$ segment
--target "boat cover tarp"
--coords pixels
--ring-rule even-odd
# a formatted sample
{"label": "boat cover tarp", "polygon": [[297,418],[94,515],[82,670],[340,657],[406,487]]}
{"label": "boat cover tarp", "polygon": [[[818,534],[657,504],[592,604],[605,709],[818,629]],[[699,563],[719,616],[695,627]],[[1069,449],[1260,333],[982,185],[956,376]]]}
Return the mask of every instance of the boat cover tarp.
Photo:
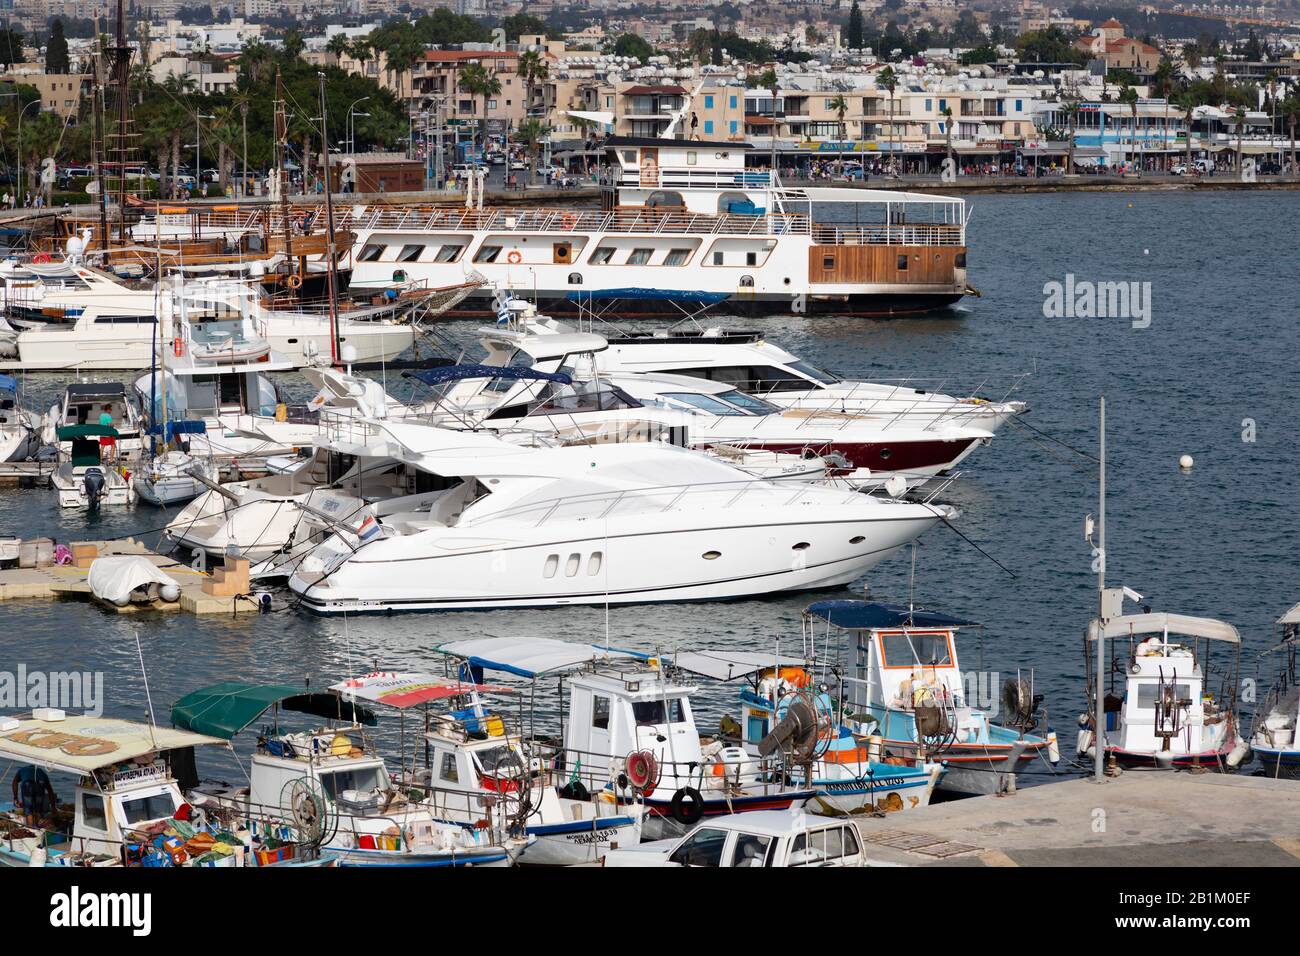
{"label": "boat cover tarp", "polygon": [[175,727],[209,734],[224,739],[231,739],[268,709],[277,704],[285,709],[327,719],[350,720],[366,724],[376,723],[373,712],[344,700],[332,693],[304,693],[301,686],[284,684],[251,684],[239,682],[223,682],[192,692],[177,702],[172,708],[172,722]]}
{"label": "boat cover tarp", "polygon": [[10,376],[0,374],[0,392],[7,393],[11,393],[16,395],[18,383],[16,379]]}
{"label": "boat cover tarp", "polygon": [[612,648],[594,644],[577,644],[546,638],[481,638],[447,643],[435,646],[435,651],[464,659],[474,670],[497,670],[528,678],[576,669],[593,662],[617,658],[629,660],[645,660],[648,655],[634,651]]}
{"label": "boat cover tarp", "polygon": [[119,434],[117,430],[110,426],[95,424],[86,424],[84,425],[67,425],[58,427],[56,434],[59,441],[70,441],[78,439],[106,437],[118,438]]}
{"label": "boat cover tarp", "polygon": [[477,692],[514,693],[517,689],[501,686],[467,683],[451,678],[421,673],[377,672],[330,685],[330,689],[342,695],[346,700],[357,699],[402,709],[425,703]]}
{"label": "boat cover tarp", "polygon": [[848,630],[859,630],[906,627],[925,628],[944,628],[966,626],[978,626],[976,622],[961,619],[944,613],[920,609],[912,609],[905,605],[853,600],[829,600],[812,603],[805,611],[806,615],[822,619],[837,627]]}
{"label": "boat cover tarp", "polygon": [[665,656],[665,661],[676,668],[716,680],[725,681],[748,676],[759,671],[775,667],[801,667],[807,662],[801,657],[780,656],[761,652],[708,650],[704,651],[678,651]]}
{"label": "boat cover tarp", "polygon": [[161,751],[223,743],[219,739],[190,732],[114,718],[69,715],[59,721],[21,719],[18,728],[0,733],[0,758],[21,764],[34,765],[86,776],[97,769]]}
{"label": "boat cover tarp", "polygon": [[529,380],[546,381],[569,385],[572,381],[569,375],[562,373],[549,373],[521,367],[501,367],[478,364],[464,364],[437,368],[402,371],[402,377],[418,379],[427,385],[434,386],[448,382],[477,378],[490,378],[512,380]]}
{"label": "boat cover tarp", "polygon": [[[1195,617],[1165,612],[1126,615],[1106,620],[1103,638],[1112,639],[1143,635],[1170,633],[1240,644],[1239,631],[1231,624],[1213,619]],[[1089,625],[1088,635],[1089,641],[1096,640],[1102,629],[1095,618]]]}
{"label": "boat cover tarp", "polygon": [[[176,435],[206,434],[206,422],[202,420],[174,420],[166,422],[164,441],[169,441]],[[149,434],[158,435],[162,433],[162,428],[156,424],[149,427]]]}
{"label": "boat cover tarp", "polygon": [[606,299],[649,300],[659,300],[708,304],[716,304],[724,301],[730,297],[730,293],[710,292],[699,290],[673,290],[649,288],[614,288],[616,289],[575,291],[567,293],[567,300],[575,302]]}
{"label": "boat cover tarp", "polygon": [[154,583],[175,586],[179,591],[179,582],[163,572],[148,558],[142,555],[127,555],[96,558],[91,564],[87,578],[87,583],[95,597],[120,606],[126,604],[135,589]]}

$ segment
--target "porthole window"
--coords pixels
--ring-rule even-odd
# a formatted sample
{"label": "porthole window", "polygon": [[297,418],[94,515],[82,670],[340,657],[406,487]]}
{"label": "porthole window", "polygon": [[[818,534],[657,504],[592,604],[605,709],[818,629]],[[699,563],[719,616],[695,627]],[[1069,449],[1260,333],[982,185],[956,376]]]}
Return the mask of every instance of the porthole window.
{"label": "porthole window", "polygon": [[552,554],[547,557],[544,565],[543,574],[544,578],[553,578],[558,568],[559,560],[558,555]]}
{"label": "porthole window", "polygon": [[754,288],[754,278],[750,275],[744,275],[740,278],[739,287],[744,288]]}
{"label": "porthole window", "polygon": [[603,562],[603,552],[593,552],[588,561],[587,572],[588,576],[595,576],[599,574],[602,568]]}
{"label": "porthole window", "polygon": [[892,454],[891,449],[887,448],[882,448],[879,453],[879,458],[882,460],[886,460],[890,458]]}
{"label": "porthole window", "polygon": [[568,284],[573,285],[581,285],[583,282],[582,274],[575,272],[568,274]]}
{"label": "porthole window", "polygon": [[705,560],[715,560],[721,556],[721,551],[711,550],[703,553],[702,558]]}
{"label": "porthole window", "polygon": [[858,535],[851,538],[849,543],[855,545],[861,544],[865,541],[865,537],[861,535]]}
{"label": "porthole window", "polygon": [[798,542],[792,546],[792,550],[797,551],[802,551],[807,550],[810,546],[810,542]]}
{"label": "porthole window", "polygon": [[572,553],[567,558],[565,566],[565,577],[573,577],[576,575],[581,563],[581,556],[576,553]]}

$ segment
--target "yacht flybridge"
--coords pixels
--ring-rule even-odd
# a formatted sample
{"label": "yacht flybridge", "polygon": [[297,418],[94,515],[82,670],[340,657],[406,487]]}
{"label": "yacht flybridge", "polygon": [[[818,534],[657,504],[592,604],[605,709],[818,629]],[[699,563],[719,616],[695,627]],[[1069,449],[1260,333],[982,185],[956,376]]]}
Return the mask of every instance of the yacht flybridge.
{"label": "yacht flybridge", "polygon": [[[350,287],[353,294],[453,284],[475,269],[497,288],[527,289],[546,312],[573,312],[596,303],[615,303],[623,314],[679,316],[682,307],[716,306],[725,313],[766,315],[816,313],[865,316],[917,313],[949,306],[971,291],[966,278],[966,205],[962,198],[854,188],[785,188],[774,172],[746,168],[746,143],[611,137],[606,139],[608,172],[600,209],[424,208],[358,205],[345,213],[340,227],[354,233]],[[481,315],[491,311],[491,291],[484,287],[448,315]],[[813,219],[813,206],[843,210],[826,223]]]}

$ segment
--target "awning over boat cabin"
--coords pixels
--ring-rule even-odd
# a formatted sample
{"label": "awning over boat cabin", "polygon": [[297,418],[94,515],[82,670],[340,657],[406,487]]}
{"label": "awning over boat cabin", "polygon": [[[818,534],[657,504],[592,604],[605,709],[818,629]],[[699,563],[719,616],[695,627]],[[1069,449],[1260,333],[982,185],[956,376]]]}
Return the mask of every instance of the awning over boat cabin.
{"label": "awning over boat cabin", "polygon": [[66,386],[66,394],[69,399],[75,402],[82,402],[96,400],[124,399],[126,394],[124,385],[120,383],[72,383]]}
{"label": "awning over boat cabin", "polygon": [[477,364],[465,364],[439,368],[403,371],[402,377],[416,379],[431,387],[449,382],[477,378],[548,381],[566,385],[573,384],[569,375],[562,373],[548,373],[524,367],[502,367]]}
{"label": "awning over boat cabin", "polygon": [[761,652],[707,650],[709,651],[680,651],[664,655],[664,661],[675,668],[715,680],[724,681],[745,677],[768,668],[803,667],[807,663],[803,657],[780,656]]}
{"label": "awning over boat cabin", "polygon": [[[1235,626],[1215,619],[1202,618],[1163,612],[1120,616],[1107,621],[1102,635],[1103,639],[1115,639],[1133,636],[1170,633],[1240,644],[1240,635]],[[1088,636],[1089,641],[1096,640],[1101,632],[1100,622],[1095,619],[1089,623]]]}
{"label": "awning over boat cabin", "polygon": [[114,427],[97,424],[86,424],[84,425],[67,425],[58,427],[56,434],[59,441],[71,441],[80,439],[108,437],[115,438],[119,437],[118,431]]}
{"label": "awning over boat cabin", "polygon": [[177,728],[208,734],[228,740],[236,735],[271,707],[278,704],[284,709],[332,720],[351,720],[366,724],[375,724],[374,712],[347,701],[332,693],[305,693],[301,686],[284,684],[260,685],[237,682],[223,682],[195,691],[179,700],[172,708],[172,723]]}
{"label": "awning over boat cabin", "polygon": [[204,745],[224,743],[220,739],[191,732],[113,718],[70,715],[59,721],[20,719],[18,728],[0,733],[0,760],[86,775],[105,767],[163,751]]}
{"label": "awning over boat cabin", "polygon": [[837,627],[847,630],[871,630],[887,628],[952,628],[964,626],[978,626],[978,622],[970,621],[939,612],[909,607],[905,605],[853,600],[829,600],[812,603],[804,612],[806,616],[819,618]]}
{"label": "awning over boat cabin", "polygon": [[1300,602],[1291,608],[1274,623],[1281,625],[1300,624]]}
{"label": "awning over boat cabin", "polygon": [[469,683],[450,678],[420,673],[375,672],[331,685],[330,689],[343,696],[345,700],[358,699],[400,709],[404,709],[428,702],[466,695],[472,692],[487,693],[516,693],[517,689],[504,686]]}
{"label": "awning over boat cabin", "polygon": [[528,678],[577,669],[590,663],[615,659],[631,661],[648,659],[649,655],[629,650],[612,648],[594,644],[579,644],[544,638],[482,638],[435,645],[434,651],[463,659],[474,669],[496,670]]}

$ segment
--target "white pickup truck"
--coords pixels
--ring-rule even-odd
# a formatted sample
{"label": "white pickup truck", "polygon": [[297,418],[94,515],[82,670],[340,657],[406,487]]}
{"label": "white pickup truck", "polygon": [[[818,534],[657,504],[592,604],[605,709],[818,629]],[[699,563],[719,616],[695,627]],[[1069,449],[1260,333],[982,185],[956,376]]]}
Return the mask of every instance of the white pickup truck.
{"label": "white pickup truck", "polygon": [[640,844],[607,852],[603,860],[605,867],[794,867],[811,866],[858,867],[870,865],[863,851],[861,837],[851,822],[807,813],[801,810],[757,811],[705,819],[684,837]]}

